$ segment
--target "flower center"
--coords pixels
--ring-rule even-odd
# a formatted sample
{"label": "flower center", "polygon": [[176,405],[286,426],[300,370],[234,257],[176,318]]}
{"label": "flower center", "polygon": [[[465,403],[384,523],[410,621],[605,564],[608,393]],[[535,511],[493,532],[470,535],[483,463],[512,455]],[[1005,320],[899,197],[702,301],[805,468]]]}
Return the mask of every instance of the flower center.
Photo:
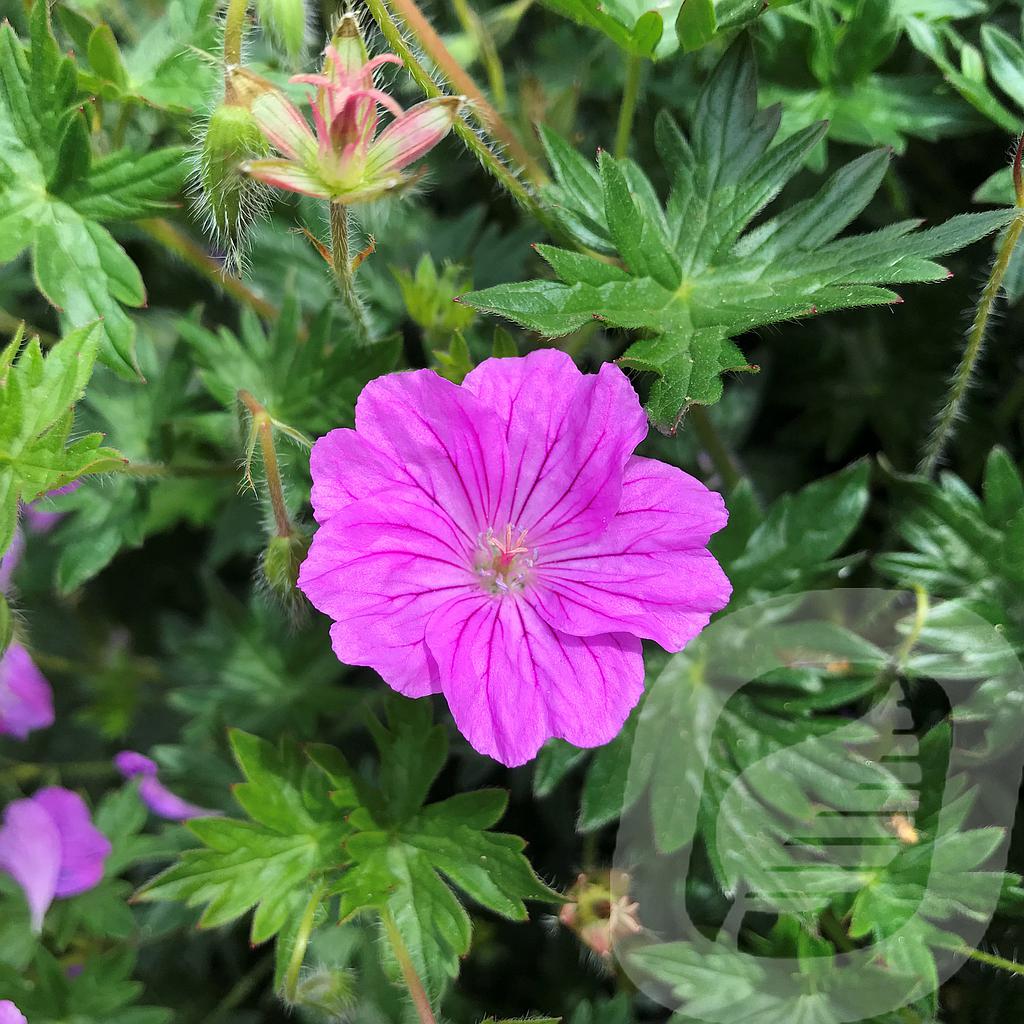
{"label": "flower center", "polygon": [[497,595],[521,592],[532,579],[537,552],[526,545],[526,531],[508,523],[502,532],[489,528],[479,535],[473,559],[473,570],[487,592]]}

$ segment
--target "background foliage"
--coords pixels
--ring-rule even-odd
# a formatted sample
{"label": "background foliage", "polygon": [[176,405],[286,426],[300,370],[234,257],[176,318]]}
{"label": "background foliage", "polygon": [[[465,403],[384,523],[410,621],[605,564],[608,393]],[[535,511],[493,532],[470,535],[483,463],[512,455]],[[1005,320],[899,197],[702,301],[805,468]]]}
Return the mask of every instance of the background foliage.
{"label": "background foliage", "polygon": [[[0,801],[58,782],[85,792],[115,849],[100,887],[54,906],[37,941],[18,889],[0,875],[0,990],[36,1024],[407,1020],[410,966],[445,1020],[562,1016],[576,1024],[622,1024],[665,1016],[597,953],[581,921],[607,922],[607,873],[620,814],[649,813],[662,850],[697,849],[686,899],[704,929],[717,933],[736,872],[715,844],[717,797],[753,755],[784,758],[776,792],[749,792],[733,843],[746,878],[816,802],[825,804],[851,780],[815,739],[877,696],[880,660],[860,649],[846,673],[811,668],[756,681],[728,705],[696,838],[680,830],[672,789],[641,795],[626,783],[632,739],[659,707],[635,712],[619,739],[592,753],[552,741],[533,765],[510,772],[472,753],[441,706],[392,698],[372,672],[336,663],[322,622],[294,594],[293,569],[311,529],[306,441],[350,420],[364,382],[398,367],[431,366],[457,382],[481,359],[555,343],[589,370],[613,358],[630,371],[655,426],[644,452],[680,466],[726,493],[732,521],[712,543],[735,587],[731,608],[839,581],[916,589],[924,607],[950,602],[920,623],[932,650],[971,649],[961,607],[997,626],[1018,651],[1024,642],[1024,361],[1019,344],[1024,267],[1008,152],[1024,124],[1022,6],[1014,0],[658,0],[435,3],[425,9],[451,54],[480,83],[519,144],[498,149],[523,174],[492,177],[454,135],[432,153],[418,192],[356,209],[356,234],[376,246],[356,275],[376,341],[362,348],[315,241],[328,234],[316,200],[280,197],[255,225],[242,276],[221,272],[225,243],[211,243],[195,186],[196,146],[219,98],[222,5],[213,0],[0,0],[0,293],[0,331],[15,340],[0,360],[0,551],[26,502],[64,515],[55,531],[33,536],[1,610],[4,644],[14,631],[55,686],[57,726],[0,747]],[[971,826],[966,792],[952,834],[923,808],[914,839],[871,888],[834,894],[810,917],[776,907],[743,936],[748,948],[814,957],[892,931],[936,863],[942,884],[899,968],[927,980],[934,970],[927,944],[980,883],[1001,836]],[[245,62],[276,83],[311,66],[340,3],[259,0]],[[974,963],[892,1020],[973,1022],[1015,1020],[1024,1005],[1012,964]],[[226,815],[183,826],[155,823],[109,761],[123,747],[152,752],[175,790]],[[741,1001],[759,979],[730,976],[680,943],[647,961],[698,1018],[706,992]],[[1000,909],[975,960],[1015,954],[1021,940],[1020,840],[1013,835]],[[1022,695],[994,671],[963,712],[989,723]],[[915,722],[935,766],[949,746],[942,712],[917,690]],[[672,700],[696,718],[702,696],[679,664]],[[369,16],[395,12],[377,2],[355,6],[375,49],[392,49]],[[273,509],[264,436],[272,437],[286,505]],[[418,100],[424,82],[399,72],[388,79],[404,105]],[[983,752],[995,765],[1019,735],[993,728]],[[910,651],[898,670],[911,681],[935,667]],[[557,922],[565,898],[577,908],[574,928]],[[649,650],[652,681],[666,657]],[[85,475],[77,491],[49,493]]]}

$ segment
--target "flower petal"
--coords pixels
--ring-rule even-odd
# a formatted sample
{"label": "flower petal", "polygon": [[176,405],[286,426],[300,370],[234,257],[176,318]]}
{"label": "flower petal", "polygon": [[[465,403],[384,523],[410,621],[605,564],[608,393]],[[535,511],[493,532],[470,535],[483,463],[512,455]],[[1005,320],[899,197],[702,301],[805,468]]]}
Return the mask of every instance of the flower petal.
{"label": "flower petal", "polygon": [[370,382],[359,396],[356,409],[356,429],[360,435],[399,466],[402,481],[413,484],[445,511],[473,543],[481,532],[494,524],[506,478],[507,450],[501,423],[491,410],[471,393],[428,370],[391,374]]}
{"label": "flower petal", "polygon": [[37,933],[41,930],[45,913],[55,897],[61,863],[61,838],[57,826],[45,808],[34,799],[21,799],[10,803],[5,810],[3,827],[0,831],[0,869],[9,874],[23,890],[29,907],[33,931]]}
{"label": "flower petal", "polygon": [[11,580],[24,552],[25,546],[25,536],[19,525],[15,530],[9,546],[0,559],[0,593],[6,593],[10,585]]}
{"label": "flower petal", "polygon": [[728,516],[721,496],[680,470],[654,460],[632,456],[626,467],[620,510],[603,534],[568,545],[544,560],[537,567],[538,580],[531,593],[538,612],[556,629],[583,636],[621,630],[654,640],[670,651],[679,651],[707,625],[711,614],[727,605],[732,587],[721,568],[705,546],[711,534],[724,527]]}
{"label": "flower petal", "polygon": [[261,93],[251,104],[251,111],[260,129],[269,142],[286,157],[295,160],[314,159],[317,151],[316,140],[308,123],[300,110],[280,92],[275,89]]}
{"label": "flower petal", "polygon": [[23,510],[25,524],[33,533],[40,534],[50,532],[63,517],[65,513],[53,509],[50,499],[72,493],[78,489],[82,483],[80,479],[49,492],[45,495],[26,505]]}
{"label": "flower petal", "polygon": [[470,570],[470,551],[467,539],[442,508],[415,487],[407,484],[378,497],[363,498],[334,515],[316,532],[307,557],[300,570],[298,586],[317,608],[337,621],[330,631],[334,650],[343,663],[373,667],[397,691],[413,697],[436,691],[436,674],[423,640],[430,615],[453,596],[480,589]]}
{"label": "flower petal", "polygon": [[16,1006],[9,1000],[0,1000],[0,1024],[27,1024],[26,1019],[20,1012]]}
{"label": "flower petal", "polygon": [[200,817],[218,816],[221,812],[208,809],[189,803],[168,790],[158,779],[158,766],[153,760],[135,751],[122,751],[115,756],[114,765],[125,779],[141,777],[138,793],[148,808],[156,814],[169,820],[182,821]]}
{"label": "flower petal", "polygon": [[475,394],[504,421],[509,451],[509,481],[499,518],[527,531],[530,544],[546,550],[594,536],[605,529],[620,506],[623,469],[634,448],[647,434],[647,421],[635,392],[620,368],[606,362],[597,375],[582,375],[566,353],[546,348],[519,359],[488,359],[467,376],[463,386]]}
{"label": "flower petal", "polygon": [[522,598],[499,598],[477,594],[450,600],[431,617],[426,639],[437,665],[441,685],[459,729],[476,750],[512,767],[532,759],[546,739],[558,736],[579,747],[599,746],[615,737],[642,693],[644,672],[641,644],[635,637],[620,633],[583,638],[566,635],[551,628]]}
{"label": "flower petal", "polygon": [[31,731],[48,727],[53,724],[54,718],[52,691],[50,684],[35,665],[26,649],[18,643],[11,643],[0,661],[0,734],[6,734],[24,740]]}
{"label": "flower petal", "polygon": [[421,102],[393,120],[369,147],[366,164],[366,177],[371,178],[396,172],[418,159],[434,147],[448,134],[456,120],[463,101],[455,97],[440,97]]}
{"label": "flower petal", "polygon": [[241,169],[249,175],[274,187],[323,199],[329,199],[332,195],[319,180],[298,164],[282,159],[267,159],[246,162]]}
{"label": "flower petal", "polygon": [[311,451],[310,468],[313,481],[311,496],[315,519],[322,524],[358,499],[374,496],[390,486],[408,485],[407,478],[389,457],[382,453],[352,429],[339,428],[316,440]]}
{"label": "flower petal", "polygon": [[113,850],[107,837],[93,825],[87,806],[78,794],[60,787],[50,787],[36,793],[32,800],[48,813],[59,834],[61,858],[55,893],[58,898],[80,894],[92,888],[102,880],[105,860]]}
{"label": "flower petal", "polygon": [[139,794],[143,801],[152,812],[165,819],[173,821],[185,821],[197,818],[219,816],[220,812],[193,804],[181,798],[169,790],[154,776],[145,776],[139,784]]}
{"label": "flower petal", "polygon": [[130,779],[140,776],[147,776],[156,777],[158,773],[158,766],[155,761],[138,752],[125,750],[118,753],[114,758],[114,764],[119,773],[126,779]]}

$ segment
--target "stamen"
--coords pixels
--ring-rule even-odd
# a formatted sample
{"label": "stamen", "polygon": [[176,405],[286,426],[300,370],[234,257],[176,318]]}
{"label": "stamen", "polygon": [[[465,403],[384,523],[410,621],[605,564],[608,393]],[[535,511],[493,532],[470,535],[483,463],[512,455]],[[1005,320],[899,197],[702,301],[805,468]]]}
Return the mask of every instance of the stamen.
{"label": "stamen", "polygon": [[474,571],[487,591],[496,595],[513,594],[521,591],[533,580],[533,571],[538,552],[526,544],[526,531],[508,523],[504,530],[497,532],[491,527],[479,535],[473,562]]}

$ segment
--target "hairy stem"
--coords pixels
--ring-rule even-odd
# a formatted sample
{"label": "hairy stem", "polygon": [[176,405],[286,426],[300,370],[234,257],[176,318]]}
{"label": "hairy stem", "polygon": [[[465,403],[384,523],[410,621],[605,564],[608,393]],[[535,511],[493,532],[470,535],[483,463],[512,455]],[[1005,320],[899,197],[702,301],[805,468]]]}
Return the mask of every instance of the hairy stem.
{"label": "hairy stem", "polygon": [[644,58],[630,54],[627,60],[626,74],[613,149],[613,155],[620,160],[627,155],[632,134],[644,66]]}
{"label": "hairy stem", "polygon": [[271,320],[277,318],[278,312],[275,307],[250,289],[238,278],[223,272],[220,266],[206,251],[174,225],[165,219],[146,219],[136,224],[146,235],[177,256],[187,265],[228,295],[257,312],[261,317]]}
{"label": "hairy stem", "polygon": [[507,94],[504,71],[494,39],[485,22],[471,6],[467,0],[452,0],[457,18],[467,34],[475,38],[480,50],[480,59],[487,73],[490,87],[498,110],[504,110],[507,105]]}
{"label": "hairy stem", "polygon": [[1024,975],[1024,965],[1011,960],[970,947],[962,947],[959,951],[976,961],[991,966],[1019,975]]}
{"label": "hairy stem", "polygon": [[234,476],[237,468],[230,464],[175,464],[136,462],[128,462],[115,471],[131,477],[160,479],[173,478],[214,478]]}
{"label": "hairy stem", "polygon": [[241,65],[243,43],[249,0],[229,0],[224,23],[223,55],[225,66]]}
{"label": "hairy stem", "polygon": [[264,470],[277,536],[290,537],[294,532],[284,497],[279,465],[273,437],[273,422],[265,407],[247,390],[243,389],[238,392],[238,399],[246,406],[252,417],[252,429],[255,439],[259,441],[263,458]]}
{"label": "hairy stem", "polygon": [[418,975],[400,932],[390,912],[385,909],[381,911],[381,920],[387,937],[398,962],[404,980],[421,1024],[437,1024],[428,996]]}
{"label": "hairy stem", "polygon": [[713,464],[721,479],[724,491],[728,493],[740,482],[742,476],[728,448],[715,427],[705,407],[695,404],[687,411],[700,442]]}
{"label": "hairy stem", "polygon": [[961,415],[966,396],[983,349],[987,326],[993,310],[1001,292],[1004,279],[1024,227],[1024,185],[1021,168],[1024,139],[1023,135],[1018,141],[1013,167],[1017,214],[1006,231],[978,303],[968,332],[966,345],[943,407],[939,413],[918,468],[919,473],[930,476],[934,473]]}
{"label": "hairy stem", "polygon": [[310,938],[315,924],[316,914],[324,897],[325,885],[321,882],[314,889],[304,911],[297,933],[284,978],[284,986],[285,996],[289,1003],[295,1003],[301,969]]}
{"label": "hairy stem", "polygon": [[366,346],[370,344],[371,336],[365,307],[357,292],[352,265],[348,213],[346,207],[338,203],[331,203],[329,212],[331,239],[331,255],[332,267],[341,298],[350,314],[359,345]]}
{"label": "hairy stem", "polygon": [[260,960],[244,975],[233,986],[205,1020],[205,1024],[217,1024],[231,1017],[232,1013],[250,996],[263,981],[265,977],[273,971],[274,959],[272,955],[267,955]]}
{"label": "hairy stem", "polygon": [[59,341],[58,337],[19,318],[12,315],[0,307],[0,332],[10,336],[6,341],[18,334],[19,329],[23,328],[26,336],[30,338],[37,336],[44,347],[52,346]]}
{"label": "hairy stem", "polygon": [[544,175],[511,127],[492,106],[472,78],[450,53],[441,38],[416,4],[416,0],[387,0],[396,11],[424,51],[430,58],[447,81],[459,92],[472,101],[473,107],[480,118],[513,159],[524,169],[532,181],[539,184],[544,180]]}
{"label": "hairy stem", "polygon": [[[551,228],[551,220],[533,193],[462,118],[458,118],[452,129],[475,156],[483,168],[521,205],[529,211],[532,216],[547,227]],[[390,49],[402,59],[406,69],[425,95],[432,98],[445,95],[406,40],[394,20],[387,0],[365,0],[367,9],[376,22]]]}

